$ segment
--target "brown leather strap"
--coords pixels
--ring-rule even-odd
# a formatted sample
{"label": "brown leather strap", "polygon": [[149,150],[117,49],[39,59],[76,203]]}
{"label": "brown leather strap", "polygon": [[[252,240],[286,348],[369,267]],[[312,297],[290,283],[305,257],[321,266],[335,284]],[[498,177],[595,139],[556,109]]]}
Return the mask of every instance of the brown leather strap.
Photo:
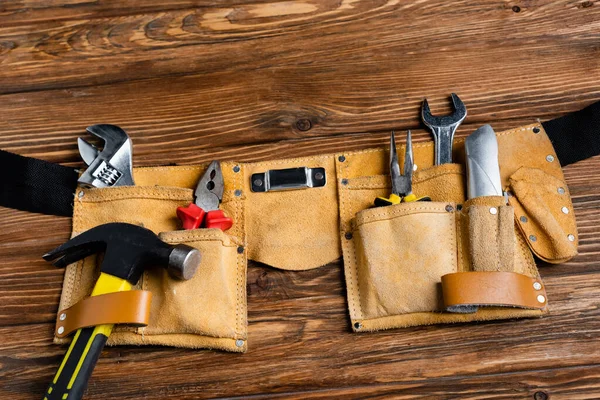
{"label": "brown leather strap", "polygon": [[515,307],[533,309],[542,309],[546,307],[547,301],[545,289],[540,279],[536,279],[519,273],[494,271],[487,272],[477,271],[473,272],[461,272],[449,274],[442,276],[442,285],[444,304],[447,311],[458,312],[467,306]]}
{"label": "brown leather strap", "polygon": [[132,324],[138,326],[144,326],[148,325],[150,312],[151,292],[142,290],[118,292],[89,297],[64,310],[59,311],[56,323],[55,334],[58,338],[62,338],[81,328],[105,324]]}

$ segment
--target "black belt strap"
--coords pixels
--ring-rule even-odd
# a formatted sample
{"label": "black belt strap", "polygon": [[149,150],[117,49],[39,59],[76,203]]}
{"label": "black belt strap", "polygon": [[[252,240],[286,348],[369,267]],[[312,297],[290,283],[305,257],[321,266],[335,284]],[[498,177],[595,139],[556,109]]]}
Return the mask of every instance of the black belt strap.
{"label": "black belt strap", "polygon": [[6,207],[27,211],[60,216],[73,216],[73,199],[77,184],[78,174],[75,169],[33,158],[26,157],[0,150],[0,168],[3,172],[1,182],[0,205]]}
{"label": "black belt strap", "polygon": [[[72,216],[73,199],[77,184],[78,174],[75,169],[37,159],[25,157],[0,150],[0,167],[4,173],[1,180],[0,206],[8,207],[22,210],[60,216]],[[596,102],[582,110],[553,120],[547,121],[542,124],[552,143],[562,166],[568,165],[587,158],[600,154],[600,102]]]}
{"label": "black belt strap", "polygon": [[551,120],[542,123],[542,124],[552,143],[562,167],[591,157],[600,154],[600,101],[593,104],[579,111]]}

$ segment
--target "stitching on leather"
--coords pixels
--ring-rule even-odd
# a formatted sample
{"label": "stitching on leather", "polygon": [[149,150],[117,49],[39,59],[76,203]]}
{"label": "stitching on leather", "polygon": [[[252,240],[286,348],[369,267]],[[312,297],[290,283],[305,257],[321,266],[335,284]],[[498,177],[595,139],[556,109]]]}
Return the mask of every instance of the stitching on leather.
{"label": "stitching on leather", "polygon": [[[355,251],[355,245],[353,240],[351,241],[347,240],[342,247],[346,247],[348,252],[352,250],[353,258],[348,257],[348,261],[354,260],[354,264],[348,266],[349,273],[349,292],[348,299],[349,305],[352,309],[351,317],[354,316],[357,318],[362,319],[363,315],[361,307],[360,296],[360,291],[358,283],[358,268]],[[344,177],[348,167],[347,167],[349,160],[345,164],[341,163],[336,163],[336,168],[339,168],[338,185],[340,196],[340,216],[344,222],[344,224],[349,224],[350,217],[346,208],[346,203],[347,189],[339,186],[339,181]],[[340,241],[342,236],[343,232],[340,232]],[[349,229],[348,225],[342,228]]]}
{"label": "stitching on leather", "polygon": [[192,230],[188,231],[182,231],[181,234],[169,236],[166,242],[171,243],[188,243],[196,241],[218,241],[222,243],[226,247],[235,247],[235,244],[226,244],[226,240],[220,235],[216,233],[204,233],[200,231],[204,229],[200,229],[197,233]]}
{"label": "stitching on leather", "polygon": [[[243,254],[236,254],[237,274],[236,280],[237,288],[236,315],[236,321],[235,334],[236,338],[240,335],[241,321],[241,310],[243,298],[241,297],[243,296],[241,287],[243,263],[242,260]],[[241,198],[239,198],[236,203],[235,211],[236,219],[240,228],[240,232],[243,232],[245,228],[243,225],[243,220],[240,216],[242,213],[241,206],[242,208]],[[238,189],[243,190],[241,182],[237,182],[235,175],[234,178],[234,190]],[[240,170],[238,177],[244,172],[240,168]]]}
{"label": "stitching on leather", "polygon": [[497,271],[501,271],[500,258],[501,260],[500,253],[501,250],[500,245],[500,240],[499,233],[500,235],[499,226],[500,220],[499,222],[500,214],[500,207],[498,207],[497,215],[493,218],[495,221],[494,225],[495,235],[495,243],[497,258],[496,256],[497,266]]}
{"label": "stitching on leather", "polygon": [[207,164],[203,163],[205,164],[200,164],[197,166],[155,166],[141,167],[137,167],[133,170],[141,170],[145,172],[150,171],[148,172],[161,171],[170,171],[175,170],[179,171],[194,170],[200,170],[204,168]]}
{"label": "stitching on leather", "polygon": [[455,255],[455,251],[457,246],[456,235],[456,217],[455,213],[447,213],[451,215],[449,219],[450,231],[449,240],[450,240],[448,248],[450,253],[455,257],[452,257],[454,264],[453,271],[457,271],[457,259]]}
{"label": "stitching on leather", "polygon": [[[383,212],[360,218],[363,220],[357,224],[361,226],[367,223],[394,219],[403,216],[410,215],[416,213],[420,211],[430,211],[436,213],[447,213],[447,211],[438,208],[423,206],[411,207],[407,203],[403,203],[405,206],[405,208],[397,208],[390,211]],[[379,219],[378,217],[383,217],[381,216],[386,216],[390,218],[383,218]],[[449,204],[450,202],[446,203]]]}
{"label": "stitching on leather", "polygon": [[326,160],[331,158],[335,156],[335,154],[326,154],[328,155],[311,156],[285,159],[277,161],[278,160],[272,161],[265,161],[246,163],[245,162],[246,166],[250,166],[273,165],[277,165],[300,162],[319,160]]}
{"label": "stitching on leather", "polygon": [[175,189],[171,188],[162,190],[154,188],[150,190],[143,190],[127,191],[116,193],[111,193],[87,192],[88,197],[84,196],[80,201],[83,203],[95,203],[126,199],[161,200],[190,200],[192,197],[192,189],[180,188]]}
{"label": "stitching on leather", "polygon": [[[463,224],[461,212],[456,212],[455,216],[456,224],[457,238],[456,242],[457,246],[457,252],[458,258],[456,271],[460,272],[464,271],[463,265],[464,263],[464,258],[462,250],[463,245],[462,240],[462,228]],[[460,271],[457,269],[460,264],[461,269]]]}
{"label": "stitching on leather", "polygon": [[[374,175],[366,177],[386,177],[386,182],[381,182],[373,181],[362,183],[352,184],[352,179],[349,179],[349,182],[347,186],[348,189],[352,190],[375,189],[388,188],[391,186],[389,182],[387,182],[389,176],[390,175]],[[422,177],[424,176],[413,177],[413,185],[449,175],[455,175],[464,176],[464,173],[456,171],[437,171],[430,176]],[[423,171],[430,171],[428,169]],[[359,178],[365,178],[364,176]]]}

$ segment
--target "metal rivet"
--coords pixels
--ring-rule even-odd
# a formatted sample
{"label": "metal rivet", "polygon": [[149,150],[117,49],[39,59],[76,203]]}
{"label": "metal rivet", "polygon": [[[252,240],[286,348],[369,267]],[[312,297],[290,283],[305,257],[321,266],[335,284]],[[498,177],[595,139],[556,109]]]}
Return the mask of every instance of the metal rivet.
{"label": "metal rivet", "polygon": [[490,214],[495,215],[496,215],[498,211],[497,208],[493,207],[492,206],[489,210]]}
{"label": "metal rivet", "polygon": [[238,339],[235,341],[235,345],[238,347],[243,347],[244,345],[244,340]]}
{"label": "metal rivet", "polygon": [[540,303],[544,303],[546,301],[545,296],[541,295],[538,295],[537,297],[537,301]]}
{"label": "metal rivet", "polygon": [[348,179],[345,179],[345,178],[341,180],[341,182],[343,185],[347,185],[348,183]]}
{"label": "metal rivet", "polygon": [[318,171],[315,175],[315,179],[320,180],[322,180],[324,177],[323,173],[319,172]]}
{"label": "metal rivet", "polygon": [[533,129],[533,133],[535,134],[539,134],[541,130],[540,129],[539,127],[534,127]]}
{"label": "metal rivet", "polygon": [[264,184],[263,183],[262,179],[255,179],[253,182],[254,185],[260,187]]}
{"label": "metal rivet", "polygon": [[453,206],[449,205],[446,205],[445,210],[448,212],[453,212],[454,210]]}
{"label": "metal rivet", "polygon": [[353,234],[350,232],[346,232],[345,235],[345,239],[350,240],[353,238]]}
{"label": "metal rivet", "polygon": [[338,157],[339,162],[344,162],[346,160],[345,156],[342,155]]}
{"label": "metal rivet", "polygon": [[239,246],[237,249],[237,253],[240,254],[242,254],[244,252],[244,248],[243,246]]}
{"label": "metal rivet", "polygon": [[60,326],[57,331],[59,335],[60,334],[63,334],[65,329],[64,328],[63,326]]}
{"label": "metal rivet", "polygon": [[569,209],[567,207],[563,206],[561,209],[561,210],[564,214],[568,214],[569,213]]}
{"label": "metal rivet", "polygon": [[237,165],[233,167],[233,171],[236,173],[240,171],[240,167]]}
{"label": "metal rivet", "polygon": [[362,324],[360,322],[356,322],[354,325],[354,328],[358,330],[362,328]]}
{"label": "metal rivet", "polygon": [[535,242],[537,239],[538,238],[534,235],[530,235],[529,237],[530,241]]}
{"label": "metal rivet", "polygon": [[540,290],[542,287],[542,285],[538,282],[534,282],[533,284],[533,288],[536,290]]}
{"label": "metal rivet", "polygon": [[60,320],[63,321],[65,320],[67,316],[66,313],[61,313],[59,317]]}
{"label": "metal rivet", "polygon": [[418,167],[417,164],[413,164],[413,171],[417,171]]}
{"label": "metal rivet", "polygon": [[237,189],[234,193],[236,197],[240,197],[242,194],[242,190]]}
{"label": "metal rivet", "polygon": [[520,219],[521,222],[524,223],[528,222],[528,220],[526,216],[521,216]]}
{"label": "metal rivet", "polygon": [[565,189],[563,187],[559,187],[557,190],[557,191],[559,194],[563,194],[565,193]]}
{"label": "metal rivet", "polygon": [[546,159],[549,162],[553,162],[554,160],[554,156],[550,155],[548,155],[547,154]]}
{"label": "metal rivet", "polygon": [[78,198],[82,198],[84,195],[84,191],[79,191],[78,194]]}
{"label": "metal rivet", "polygon": [[575,242],[575,236],[573,234],[569,234],[567,237],[569,241],[573,242],[574,240]]}

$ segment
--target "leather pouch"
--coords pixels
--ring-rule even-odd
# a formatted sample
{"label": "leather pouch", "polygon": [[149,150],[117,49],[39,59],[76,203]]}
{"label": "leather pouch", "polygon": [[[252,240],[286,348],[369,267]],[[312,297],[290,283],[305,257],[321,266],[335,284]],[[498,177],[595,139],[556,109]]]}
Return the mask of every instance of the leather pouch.
{"label": "leather pouch", "polygon": [[[78,189],[74,199],[73,236],[102,223],[125,222],[141,225],[158,233],[167,242],[188,244],[201,250],[204,259],[195,277],[188,282],[175,282],[161,269],[148,269],[137,287],[153,293],[148,326],[118,326],[108,340],[110,344],[149,344],[245,351],[247,335],[246,280],[247,258],[281,269],[296,270],[315,268],[334,261],[343,255],[349,309],[354,329],[360,331],[425,324],[535,316],[542,315],[547,309],[535,303],[538,294],[528,289],[536,282],[541,285],[531,251],[550,262],[561,262],[576,254],[577,232],[567,187],[551,144],[540,124],[497,133],[502,182],[511,194],[509,205],[465,200],[464,140],[454,140],[454,158],[458,163],[433,166],[433,142],[413,143],[416,168],[412,190],[418,195],[429,195],[433,201],[401,204],[380,209],[370,209],[375,197],[389,194],[388,149],[376,149],[252,163],[221,162],[225,186],[221,209],[235,221],[233,227],[225,233],[213,230],[180,231],[175,209],[192,202],[194,188],[205,167],[197,166],[134,168],[135,187],[117,187],[102,189]],[[261,193],[251,191],[251,175],[271,170],[299,167],[324,167],[327,182],[324,187]],[[487,266],[473,264],[469,230],[492,228],[509,232],[513,242],[513,262],[501,262],[502,268],[490,271]],[[91,257],[67,267],[59,310],[70,308],[89,294],[98,275],[96,257]],[[500,285],[527,289],[528,298],[508,297],[539,308],[516,308],[510,304],[501,304],[506,298],[481,289],[475,292],[486,296],[464,297],[474,286],[490,286],[495,282],[507,282]],[[511,242],[491,231],[487,237],[496,253]],[[467,313],[448,312],[447,307],[457,306],[477,308]],[[490,207],[497,207],[500,219],[488,219]],[[508,231],[511,212],[518,224]],[[474,258],[485,259],[495,255],[479,252]],[[398,150],[402,166],[404,150],[401,145]],[[544,175],[543,184],[538,179],[539,173]],[[56,342],[67,340],[55,337]]]}
{"label": "leather pouch", "polygon": [[[349,309],[354,331],[366,331],[429,324],[540,316],[547,312],[547,297],[531,252],[553,262],[562,262],[576,254],[576,230],[572,208],[560,166],[540,124],[498,133],[499,159],[503,183],[510,196],[508,205],[505,197],[488,197],[465,200],[464,139],[454,142],[454,159],[460,163],[432,166],[433,150],[431,143],[413,144],[416,169],[413,181],[413,191],[418,196],[430,195],[432,202],[403,203],[389,207],[372,208],[373,198],[389,194],[389,177],[384,175],[386,166],[375,160],[385,160],[385,156],[373,150],[345,155],[343,165],[338,167],[342,240]],[[398,148],[398,155],[404,154],[404,148]]]}
{"label": "leather pouch", "polygon": [[[192,200],[192,190],[185,187],[163,186],[168,184],[193,187],[203,171],[201,167],[164,167],[136,169],[135,176],[137,186],[100,189],[79,189],[75,199],[73,222],[73,235],[101,224],[118,221],[141,225],[156,232],[167,243],[183,243],[198,248],[202,254],[201,264],[193,278],[187,281],[173,280],[164,269],[150,268],[145,271],[136,288],[152,292],[149,321],[146,327],[117,325],[109,339],[109,344],[155,344],[197,348],[213,348],[236,352],[245,351],[247,334],[245,233],[242,200],[235,196],[236,184],[242,183],[233,176],[232,165],[224,168],[225,192],[221,208],[235,220],[234,226],[226,232],[216,229],[177,230],[180,226],[175,214],[176,207],[188,205]],[[68,266],[59,310],[64,310],[83,299],[90,293],[99,273],[96,257],[89,257],[77,263]],[[68,340],[55,337],[56,343]]]}

